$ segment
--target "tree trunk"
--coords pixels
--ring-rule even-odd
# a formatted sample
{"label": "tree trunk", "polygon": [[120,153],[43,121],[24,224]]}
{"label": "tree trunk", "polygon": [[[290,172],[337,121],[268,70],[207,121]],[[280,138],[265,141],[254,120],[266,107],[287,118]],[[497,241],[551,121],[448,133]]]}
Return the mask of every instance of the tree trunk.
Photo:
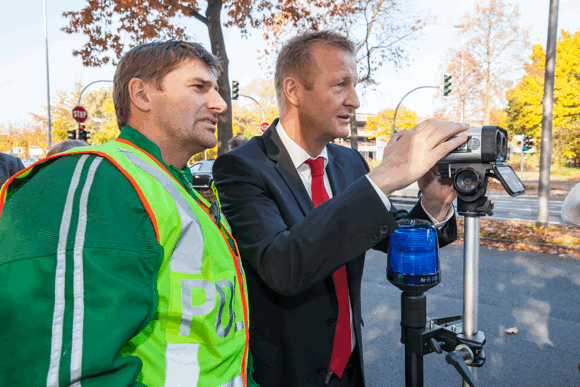
{"label": "tree trunk", "polygon": [[351,143],[351,148],[355,150],[358,150],[358,131],[356,119],[356,112],[353,112],[350,119]]}
{"label": "tree trunk", "polygon": [[207,11],[206,9],[207,24],[212,53],[218,57],[222,65],[222,72],[217,81],[219,89],[219,93],[227,105],[227,111],[221,114],[218,119],[217,134],[218,132],[218,156],[226,152],[228,141],[233,137],[232,126],[232,112],[231,91],[229,81],[229,61],[226,52],[220,17],[222,2],[221,0],[208,0]]}

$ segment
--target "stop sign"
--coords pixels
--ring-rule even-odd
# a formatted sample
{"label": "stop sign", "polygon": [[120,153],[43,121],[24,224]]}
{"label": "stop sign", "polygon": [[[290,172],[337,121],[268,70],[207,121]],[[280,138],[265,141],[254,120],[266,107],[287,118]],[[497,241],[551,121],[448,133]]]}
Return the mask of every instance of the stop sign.
{"label": "stop sign", "polygon": [[271,124],[266,121],[265,121],[260,124],[261,130],[263,132],[265,132],[268,128],[270,125]]}
{"label": "stop sign", "polygon": [[82,123],[88,118],[88,114],[85,108],[81,106],[76,106],[72,111],[72,115],[75,120],[80,123]]}

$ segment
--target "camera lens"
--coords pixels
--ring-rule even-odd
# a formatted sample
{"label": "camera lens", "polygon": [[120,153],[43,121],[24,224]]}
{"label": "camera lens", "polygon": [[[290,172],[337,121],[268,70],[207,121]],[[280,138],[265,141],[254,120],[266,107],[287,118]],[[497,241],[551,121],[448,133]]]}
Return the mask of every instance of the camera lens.
{"label": "camera lens", "polygon": [[505,161],[507,160],[508,152],[507,140],[506,136],[502,134],[502,154],[501,161]]}
{"label": "camera lens", "polygon": [[480,175],[476,172],[471,169],[466,169],[458,172],[455,177],[454,182],[454,186],[457,191],[461,193],[466,194],[474,193],[479,187],[481,183]]}
{"label": "camera lens", "polygon": [[502,156],[502,137],[500,131],[497,131],[496,134],[496,143],[495,141],[496,149],[496,160],[501,160]]}

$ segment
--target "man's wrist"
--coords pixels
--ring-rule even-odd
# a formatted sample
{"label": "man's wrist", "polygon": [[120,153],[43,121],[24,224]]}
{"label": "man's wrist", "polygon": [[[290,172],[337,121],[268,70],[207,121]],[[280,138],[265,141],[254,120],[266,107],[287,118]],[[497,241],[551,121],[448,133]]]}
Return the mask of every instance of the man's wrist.
{"label": "man's wrist", "polygon": [[366,177],[369,181],[370,183],[373,187],[383,203],[388,212],[391,210],[391,204],[389,199],[388,198],[376,184],[367,174]]}
{"label": "man's wrist", "polygon": [[367,174],[367,177],[389,198],[398,188],[393,183],[392,179],[390,179],[382,174],[379,173],[374,170]]}

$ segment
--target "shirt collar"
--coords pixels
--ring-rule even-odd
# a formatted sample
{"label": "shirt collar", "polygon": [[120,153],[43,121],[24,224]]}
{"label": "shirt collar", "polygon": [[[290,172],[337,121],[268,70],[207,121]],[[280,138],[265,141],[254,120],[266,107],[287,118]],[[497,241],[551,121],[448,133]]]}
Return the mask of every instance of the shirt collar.
{"label": "shirt collar", "polygon": [[185,177],[191,182],[192,178],[191,172],[187,165],[181,170],[171,165],[167,165],[164,161],[160,150],[158,146],[137,130],[129,126],[124,126],[121,131],[118,137],[128,141],[144,151],[148,153],[156,159],[170,171],[185,173]]}
{"label": "shirt collar", "polygon": [[288,152],[295,168],[298,169],[306,160],[310,159],[314,159],[318,157],[324,157],[324,167],[326,168],[328,161],[328,156],[327,147],[325,147],[320,154],[316,157],[312,157],[301,147],[288,136],[281,124],[281,121],[279,121],[276,127],[277,132],[284,146]]}

